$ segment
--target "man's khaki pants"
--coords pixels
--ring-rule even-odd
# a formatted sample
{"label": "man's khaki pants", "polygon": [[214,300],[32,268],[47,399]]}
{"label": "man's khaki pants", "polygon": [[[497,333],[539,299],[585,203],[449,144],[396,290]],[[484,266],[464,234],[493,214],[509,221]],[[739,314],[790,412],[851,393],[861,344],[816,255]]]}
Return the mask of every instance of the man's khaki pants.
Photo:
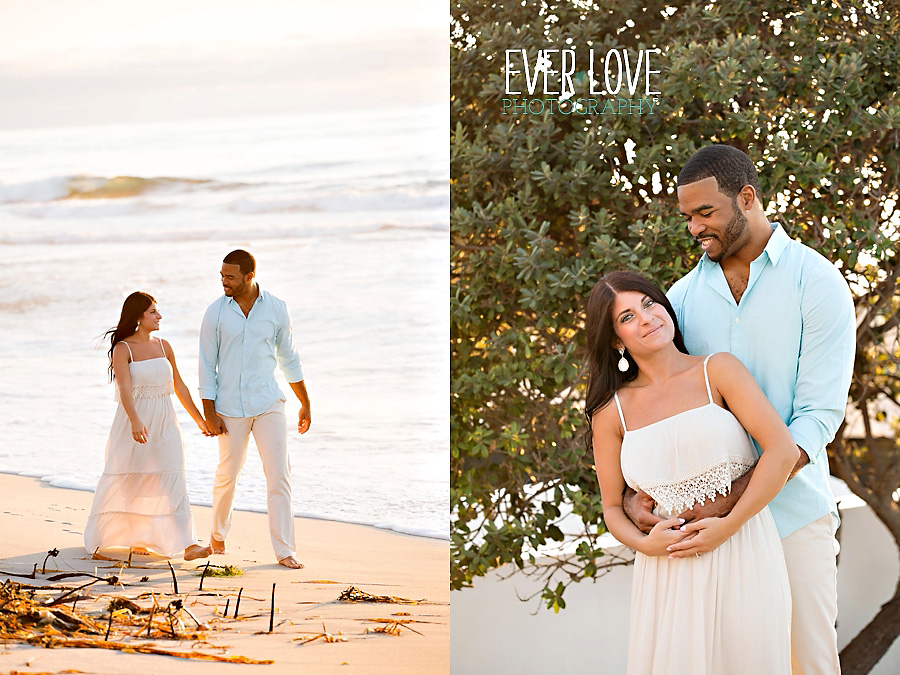
{"label": "man's khaki pants", "polygon": [[835,625],[837,616],[836,557],[838,547],[834,535],[834,517],[829,514],[787,536],[782,542],[791,590],[792,604],[791,645],[792,675],[830,675],[840,673]]}
{"label": "man's khaki pants", "polygon": [[260,455],[267,485],[267,509],[272,543],[277,560],[296,554],[295,541],[290,462],[287,450],[287,427],[283,400],[279,400],[258,416],[242,418],[221,416],[228,433],[219,435],[219,463],[216,471],[213,488],[213,524],[211,537],[224,542],[230,530],[236,485],[246,458],[250,434],[252,433]]}

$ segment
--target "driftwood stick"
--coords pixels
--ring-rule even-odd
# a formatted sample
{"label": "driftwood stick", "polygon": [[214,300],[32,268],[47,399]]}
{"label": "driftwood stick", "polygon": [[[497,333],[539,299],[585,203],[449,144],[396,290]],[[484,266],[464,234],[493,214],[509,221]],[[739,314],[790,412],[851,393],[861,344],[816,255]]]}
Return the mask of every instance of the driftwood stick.
{"label": "driftwood stick", "polygon": [[236,601],[236,604],[233,617],[236,619],[238,615],[238,612],[243,588],[240,588],[239,591]]}
{"label": "driftwood stick", "polygon": [[113,610],[111,609],[110,608],[109,615],[108,625],[104,641],[108,641],[111,629],[113,618]]}
{"label": "driftwood stick", "polygon": [[230,598],[226,598],[226,605],[225,609],[223,613],[223,616],[227,617],[228,615],[229,606],[230,602]]}
{"label": "driftwood stick", "polygon": [[172,579],[173,583],[173,590],[174,594],[178,595],[178,587],[177,580],[173,566],[172,567],[171,562],[167,561],[167,563],[171,572]]}
{"label": "driftwood stick", "polygon": [[57,557],[59,554],[59,549],[55,548],[47,552],[47,555],[44,560],[42,566],[42,574],[46,574],[46,566],[47,562],[50,557]]}
{"label": "driftwood stick", "polygon": [[274,611],[275,589],[277,584],[273,583],[272,588],[271,602],[270,611],[269,633],[273,632]]}
{"label": "driftwood stick", "polygon": [[148,621],[147,634],[148,638],[151,634],[152,624],[156,608],[156,603],[154,599],[154,605],[151,607]]}
{"label": "driftwood stick", "polygon": [[199,584],[199,590],[202,591],[203,589],[203,583],[206,575],[209,569],[210,564],[211,563],[207,562],[201,575],[200,581]]}
{"label": "driftwood stick", "polygon": [[53,606],[60,603],[66,598],[71,595],[83,589],[96,583],[102,579],[95,579],[91,581],[76,588],[70,590],[66,592],[54,599],[43,604],[47,607]]}

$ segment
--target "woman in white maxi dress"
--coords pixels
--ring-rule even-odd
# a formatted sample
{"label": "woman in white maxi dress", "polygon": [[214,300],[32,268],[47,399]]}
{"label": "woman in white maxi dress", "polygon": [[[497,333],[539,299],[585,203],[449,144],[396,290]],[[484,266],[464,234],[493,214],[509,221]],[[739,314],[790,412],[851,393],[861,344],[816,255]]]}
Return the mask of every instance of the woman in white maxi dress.
{"label": "woman in white maxi dress", "polygon": [[[767,504],[784,484],[799,454],[783,422],[740,362],[728,353],[699,357],[686,354],[669,303],[657,287],[638,275],[621,272],[607,275],[594,287],[588,312],[589,344],[593,358],[588,398],[595,463],[603,501],[604,519],[612,535],[636,551],[632,596],[628,665],[628,675],[790,675],[790,592],[780,540]],[[731,482],[755,466],[750,482],[729,516],[708,518],[686,524],[677,516],[695,504],[728,492]],[[645,535],[625,516],[621,498],[626,483],[653,496],[662,521]],[[670,552],[668,546],[692,537],[690,556]],[[747,432],[751,432],[763,451],[759,459]]]}
{"label": "woman in white maxi dress", "polygon": [[[195,536],[186,486],[183,443],[171,396],[174,392],[205,434],[205,424],[178,372],[171,348],[166,341],[149,337],[158,328],[161,317],[151,296],[135,292],[126,300],[119,324],[112,332],[111,357],[119,401],[107,444],[104,470],[97,487],[84,535],[86,551],[101,557],[99,550],[115,547],[127,547],[138,553],[152,552],[167,557],[183,554],[186,560],[209,556],[210,549],[199,545]],[[129,336],[116,340],[116,332]]]}

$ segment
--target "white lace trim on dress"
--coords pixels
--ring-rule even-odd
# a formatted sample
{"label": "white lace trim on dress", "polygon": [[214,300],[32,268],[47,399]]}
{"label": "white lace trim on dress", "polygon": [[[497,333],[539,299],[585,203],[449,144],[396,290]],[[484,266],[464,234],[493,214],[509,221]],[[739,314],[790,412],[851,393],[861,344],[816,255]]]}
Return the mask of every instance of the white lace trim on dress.
{"label": "white lace trim on dress", "polygon": [[156,398],[168,396],[175,392],[172,382],[160,385],[151,385],[137,386],[132,389],[132,395],[134,399],[143,398]]}
{"label": "white lace trim on dress", "polygon": [[707,499],[714,500],[717,495],[727,495],[730,491],[731,483],[756,464],[756,460],[738,456],[728,456],[714,461],[673,481],[659,481],[644,484],[640,486],[642,490],[651,496],[662,510],[671,515],[675,515],[693,507],[697,503],[704,504]]}

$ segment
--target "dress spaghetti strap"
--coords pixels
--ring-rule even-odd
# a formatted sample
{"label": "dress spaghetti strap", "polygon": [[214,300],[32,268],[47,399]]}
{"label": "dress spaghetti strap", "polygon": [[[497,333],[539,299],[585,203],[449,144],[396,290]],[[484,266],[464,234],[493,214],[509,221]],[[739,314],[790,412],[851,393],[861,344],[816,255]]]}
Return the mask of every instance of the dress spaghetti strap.
{"label": "dress spaghetti strap", "polygon": [[125,340],[121,340],[121,343],[125,344],[129,352],[129,362],[133,362],[134,360],[133,355],[128,344]]}
{"label": "dress spaghetti strap", "polygon": [[712,355],[713,354],[709,354],[706,358],[703,363],[704,376],[705,380],[706,389],[708,394],[709,403],[714,403],[713,398],[711,392],[710,382],[709,381],[707,367],[708,362]]}
{"label": "dress spaghetti strap", "polygon": [[164,358],[167,358],[167,356],[163,342],[161,339],[157,338],[161,348],[162,352]]}
{"label": "dress spaghetti strap", "polygon": [[627,430],[619,398],[618,397],[617,392],[614,393],[614,398],[620,420],[622,425],[623,431],[627,431]]}

